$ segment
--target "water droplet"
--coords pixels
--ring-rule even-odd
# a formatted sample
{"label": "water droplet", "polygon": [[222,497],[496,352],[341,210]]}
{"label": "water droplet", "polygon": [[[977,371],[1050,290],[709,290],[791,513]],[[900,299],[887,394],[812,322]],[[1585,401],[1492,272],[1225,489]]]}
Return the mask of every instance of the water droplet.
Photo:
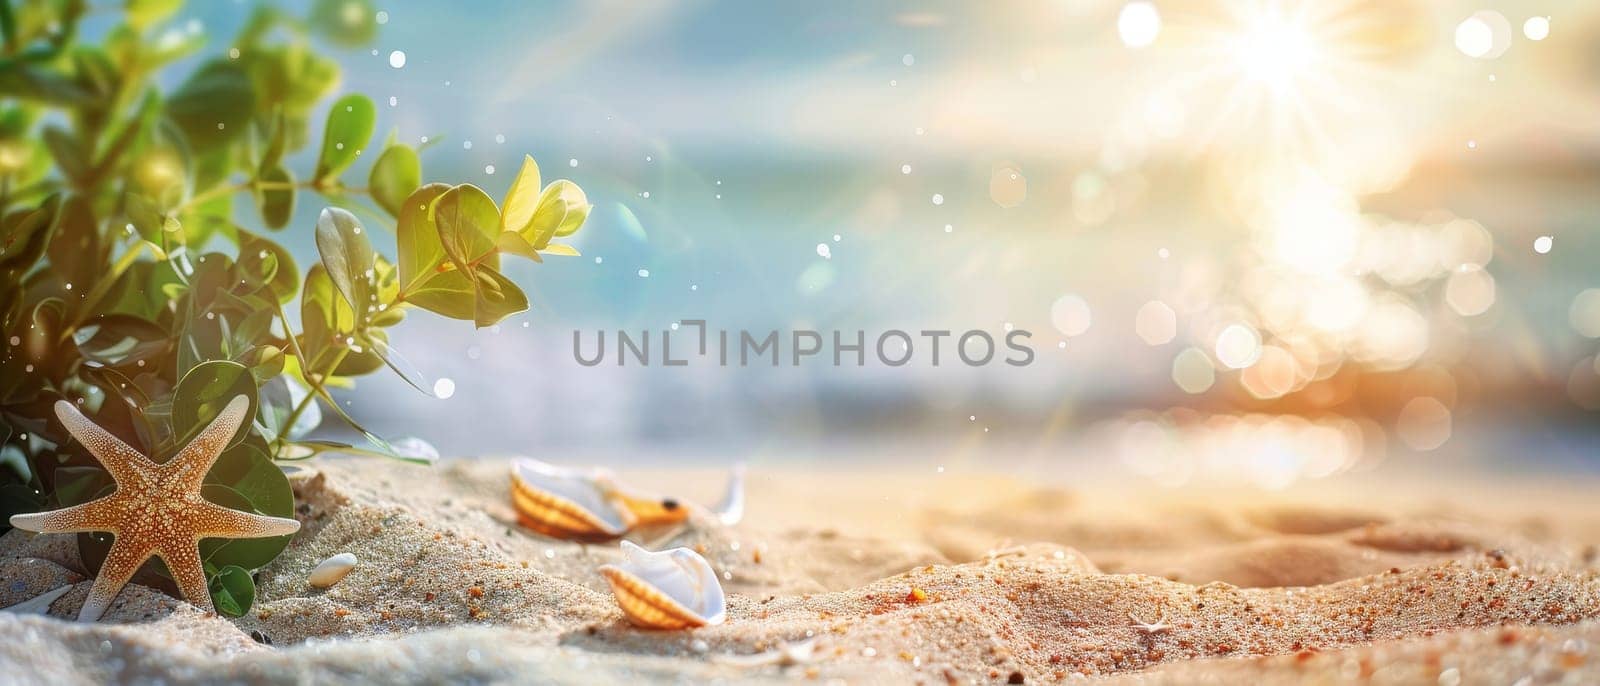
{"label": "water droplet", "polygon": [[906,66],[911,66],[915,64],[915,59],[914,55],[908,53],[902,56],[902,64]]}
{"label": "water droplet", "polygon": [[912,173],[912,168],[910,164],[903,164],[901,168],[902,174],[908,175]]}
{"label": "water droplet", "polygon": [[375,20],[377,24],[384,25],[388,23],[389,19],[389,14],[385,11],[378,11],[375,15]]}
{"label": "water droplet", "polygon": [[453,396],[456,388],[454,381],[447,377],[441,377],[434,382],[433,389],[434,395],[440,399],[447,399]]}
{"label": "water droplet", "polygon": [[944,202],[944,195],[936,193],[932,196],[931,200],[934,205],[942,205]]}
{"label": "water droplet", "polygon": [[396,96],[390,96],[388,100],[389,106],[393,107],[397,106],[398,101]]}
{"label": "water droplet", "polygon": [[506,137],[502,134],[495,134],[495,142],[499,144],[505,143]]}
{"label": "water droplet", "polygon": [[816,248],[817,254],[825,259],[831,259],[831,251],[830,246],[826,243],[819,243]]}
{"label": "water droplet", "polygon": [[1550,252],[1553,246],[1553,237],[1547,235],[1537,237],[1534,242],[1534,251],[1540,254],[1546,254]]}
{"label": "water droplet", "polygon": [[575,158],[569,159],[569,167],[575,168],[579,165],[579,161]]}
{"label": "water droplet", "polygon": [[649,278],[650,274],[649,270],[641,268],[637,271],[637,275],[641,278]]}
{"label": "water droplet", "polygon": [[399,69],[405,66],[406,62],[406,54],[402,51],[397,50],[391,52],[389,56],[389,63],[392,68]]}
{"label": "water droplet", "polygon": [[472,140],[465,140],[462,144],[463,150],[471,150],[473,146]]}
{"label": "water droplet", "polygon": [[495,173],[495,166],[491,164],[492,165],[486,165],[484,169],[485,173],[491,175]]}

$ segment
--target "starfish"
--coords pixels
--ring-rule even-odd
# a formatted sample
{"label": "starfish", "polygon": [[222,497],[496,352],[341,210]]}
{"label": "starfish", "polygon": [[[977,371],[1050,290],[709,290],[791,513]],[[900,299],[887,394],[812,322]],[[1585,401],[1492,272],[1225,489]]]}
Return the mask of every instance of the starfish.
{"label": "starfish", "polygon": [[141,565],[153,555],[161,557],[185,600],[210,613],[214,611],[197,546],[202,538],[259,538],[293,534],[301,526],[295,519],[264,516],[235,510],[206,501],[199,493],[204,478],[242,422],[249,405],[246,395],[236,396],[187,446],[165,464],[157,464],[90,420],[68,402],[58,400],[54,410],[65,427],[108,471],[117,485],[113,494],[84,504],[42,513],[13,515],[10,520],[12,527],[43,533],[110,532],[115,538],[78,617],[79,621],[96,621]]}

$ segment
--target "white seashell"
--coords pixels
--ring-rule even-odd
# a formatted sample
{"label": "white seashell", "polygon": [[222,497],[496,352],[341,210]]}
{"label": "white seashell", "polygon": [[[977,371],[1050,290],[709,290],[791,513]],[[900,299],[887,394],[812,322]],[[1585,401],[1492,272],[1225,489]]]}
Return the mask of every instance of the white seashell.
{"label": "white seashell", "polygon": [[621,541],[624,559],[620,564],[602,566],[599,570],[610,584],[620,607],[629,620],[640,627],[654,629],[679,629],[720,624],[726,619],[725,598],[716,574],[704,558],[690,549],[681,547],[654,553],[627,541]]}
{"label": "white seashell", "polygon": [[308,578],[308,582],[312,587],[321,588],[327,588],[333,586],[345,577],[358,564],[358,560],[354,554],[346,552],[338,554],[328,558],[317,565],[312,571]]}
{"label": "white seashell", "polygon": [[611,471],[597,468],[579,469],[560,467],[524,457],[516,461],[512,469],[512,501],[522,524],[554,538],[587,542],[613,541],[638,526],[682,522],[689,514],[675,500],[634,493],[618,485]]}
{"label": "white seashell", "polygon": [[4,608],[0,608],[0,611],[4,611],[19,614],[47,614],[52,604],[58,599],[71,590],[73,585],[69,584],[40,594],[32,598]]}
{"label": "white seashell", "polygon": [[440,458],[440,454],[435,446],[421,438],[408,436],[390,442],[396,453],[406,458],[431,462],[437,462]]}
{"label": "white seashell", "polygon": [[713,513],[723,525],[732,526],[741,521],[744,515],[745,503],[745,491],[744,487],[745,465],[741,463],[735,465],[731,473],[721,502],[713,509]]}

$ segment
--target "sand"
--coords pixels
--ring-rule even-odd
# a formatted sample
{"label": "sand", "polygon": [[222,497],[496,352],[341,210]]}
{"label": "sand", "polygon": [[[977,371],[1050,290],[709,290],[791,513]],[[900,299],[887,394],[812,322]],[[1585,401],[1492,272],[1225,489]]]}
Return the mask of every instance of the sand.
{"label": "sand", "polygon": [[[822,475],[757,469],[749,475],[748,519],[730,528],[699,512],[685,528],[642,535],[647,547],[685,545],[702,552],[722,576],[729,596],[728,623],[689,632],[643,632],[624,622],[595,567],[620,557],[616,546],[556,542],[518,528],[507,501],[505,461],[452,461],[431,469],[367,459],[325,459],[296,484],[303,527],[283,556],[258,573],[258,601],[247,617],[231,620],[207,615],[154,589],[130,584],[99,624],[70,622],[88,590],[70,537],[11,532],[0,538],[0,605],[12,605],[64,584],[76,584],[43,615],[0,613],[0,680],[21,684],[119,681],[293,683],[332,681],[362,683],[832,680],[854,683],[1439,683],[1596,683],[1600,675],[1600,596],[1592,483],[1434,485],[1428,495],[1368,484],[1264,498],[1258,493],[1183,493],[1041,488],[999,476],[850,471]],[[716,498],[723,476],[712,471],[623,473],[628,482],[703,503]],[[330,590],[311,589],[304,580],[317,562],[342,551],[359,557],[357,569]]]}

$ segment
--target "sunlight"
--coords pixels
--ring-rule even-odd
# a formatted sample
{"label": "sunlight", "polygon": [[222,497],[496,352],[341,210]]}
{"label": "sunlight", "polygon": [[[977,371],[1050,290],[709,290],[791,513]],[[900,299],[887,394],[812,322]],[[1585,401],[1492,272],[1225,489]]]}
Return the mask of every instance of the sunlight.
{"label": "sunlight", "polygon": [[1313,37],[1302,22],[1283,16],[1273,8],[1252,21],[1237,38],[1238,42],[1233,56],[1246,79],[1265,86],[1276,95],[1282,96],[1290,94],[1307,70],[1313,68],[1318,58],[1318,50]]}

